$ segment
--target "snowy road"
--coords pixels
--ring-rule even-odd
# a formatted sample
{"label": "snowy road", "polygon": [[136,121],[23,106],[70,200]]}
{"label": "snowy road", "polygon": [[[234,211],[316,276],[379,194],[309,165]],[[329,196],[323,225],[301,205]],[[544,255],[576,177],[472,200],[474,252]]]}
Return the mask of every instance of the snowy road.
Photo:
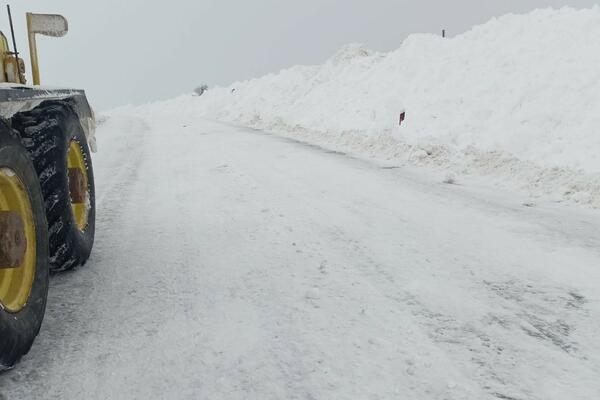
{"label": "snowy road", "polygon": [[600,399],[600,213],[547,204],[525,208],[522,197],[470,185],[447,185],[428,175],[355,158],[261,132],[232,127],[156,109],[112,115],[98,133],[101,150],[96,159],[99,220],[95,253],[86,268],[52,278],[47,317],[37,344],[16,370],[0,376],[0,399],[492,399]]}

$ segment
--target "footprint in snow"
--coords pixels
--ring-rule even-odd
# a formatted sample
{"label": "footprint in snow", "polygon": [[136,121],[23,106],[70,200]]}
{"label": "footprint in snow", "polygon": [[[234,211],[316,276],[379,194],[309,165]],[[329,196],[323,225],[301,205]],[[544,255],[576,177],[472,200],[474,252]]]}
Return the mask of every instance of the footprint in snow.
{"label": "footprint in snow", "polygon": [[444,184],[453,185],[457,184],[457,180],[456,176],[452,173],[447,173],[442,181]]}
{"label": "footprint in snow", "polygon": [[313,288],[309,290],[308,290],[305,295],[305,298],[309,300],[316,300],[320,299],[320,292],[318,288]]}

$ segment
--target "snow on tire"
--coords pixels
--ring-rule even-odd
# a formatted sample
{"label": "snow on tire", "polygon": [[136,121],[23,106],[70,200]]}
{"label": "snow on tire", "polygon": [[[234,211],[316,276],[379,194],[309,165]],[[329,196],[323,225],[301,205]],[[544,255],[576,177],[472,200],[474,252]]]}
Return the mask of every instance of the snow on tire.
{"label": "snow on tire", "polygon": [[[54,271],[65,271],[85,264],[89,258],[93,246],[95,231],[95,191],[90,151],[85,135],[75,111],[68,101],[47,101],[31,111],[16,115],[13,119],[13,127],[20,132],[23,143],[31,155],[39,177],[44,198],[49,231],[50,269]],[[80,186],[85,182],[85,187],[81,187],[78,194],[74,194],[73,187],[74,176],[70,167],[72,150],[75,144],[78,149],[82,163],[82,173],[75,176]],[[85,195],[85,217],[83,225],[73,198]]]}

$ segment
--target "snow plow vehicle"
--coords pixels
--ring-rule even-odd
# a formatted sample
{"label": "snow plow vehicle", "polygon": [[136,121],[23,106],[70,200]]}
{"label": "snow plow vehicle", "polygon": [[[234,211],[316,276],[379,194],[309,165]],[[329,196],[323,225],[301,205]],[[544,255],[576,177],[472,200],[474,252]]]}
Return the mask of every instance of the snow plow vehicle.
{"label": "snow plow vehicle", "polygon": [[12,51],[6,36],[0,31],[0,371],[10,369],[31,347],[40,329],[46,306],[50,271],[64,271],[85,264],[91,254],[95,230],[95,193],[90,151],[94,146],[95,120],[84,91],[67,89],[50,89],[41,86],[35,35],[62,36],[68,31],[67,21],[60,15],[38,14],[27,13],[27,20],[33,85],[26,85],[24,60],[19,57],[9,8],[9,17],[12,36]]}

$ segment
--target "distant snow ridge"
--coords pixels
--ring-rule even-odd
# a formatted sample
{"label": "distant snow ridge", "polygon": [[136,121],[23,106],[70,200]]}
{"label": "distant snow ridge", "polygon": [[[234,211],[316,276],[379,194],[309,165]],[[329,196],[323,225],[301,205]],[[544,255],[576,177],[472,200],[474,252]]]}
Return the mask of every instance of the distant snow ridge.
{"label": "distant snow ridge", "polygon": [[347,64],[357,59],[372,56],[374,53],[363,44],[359,43],[353,43],[342,47],[342,48],[328,61],[334,65],[338,65]]}
{"label": "distant snow ridge", "polygon": [[[212,89],[202,98],[180,100],[194,103],[195,111],[216,119],[267,129],[285,131],[290,135],[367,155],[449,168],[459,173],[486,175],[527,188],[534,195],[552,194],[558,200],[568,199],[600,208],[600,7],[580,10],[570,8],[537,10],[525,15],[508,15],[494,19],[452,39],[426,34],[409,36],[398,50],[388,53],[375,53],[356,43],[345,47],[321,66],[298,66],[257,79],[236,83],[227,88]],[[404,107],[408,117],[402,127],[398,128],[398,115]]]}

